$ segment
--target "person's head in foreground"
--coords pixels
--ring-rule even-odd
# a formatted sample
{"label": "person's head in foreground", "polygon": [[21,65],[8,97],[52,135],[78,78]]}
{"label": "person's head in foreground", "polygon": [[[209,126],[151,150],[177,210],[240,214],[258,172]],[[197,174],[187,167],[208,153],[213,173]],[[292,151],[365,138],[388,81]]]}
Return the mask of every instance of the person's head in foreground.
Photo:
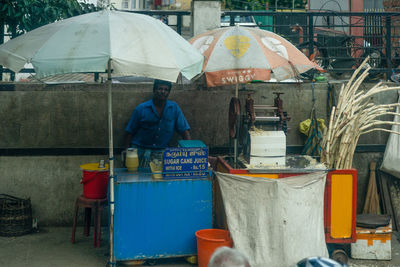
{"label": "person's head in foreground", "polygon": [[248,260],[246,256],[242,253],[235,249],[227,247],[219,247],[213,254],[209,262],[208,267],[250,267],[249,261]]}

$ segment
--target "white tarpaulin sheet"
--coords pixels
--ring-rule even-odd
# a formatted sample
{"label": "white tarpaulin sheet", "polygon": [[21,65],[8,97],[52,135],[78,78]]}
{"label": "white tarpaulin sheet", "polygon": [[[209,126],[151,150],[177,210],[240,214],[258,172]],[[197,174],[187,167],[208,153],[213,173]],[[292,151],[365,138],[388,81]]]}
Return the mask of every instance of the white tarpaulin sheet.
{"label": "white tarpaulin sheet", "polygon": [[324,193],[326,173],[321,172],[281,179],[270,179],[255,177],[241,176],[216,172],[221,191],[227,218],[228,227],[234,243],[234,247],[248,256],[252,267],[279,266],[293,266],[299,261],[307,257],[316,256],[329,257],[326,246],[324,232]]}
{"label": "white tarpaulin sheet", "polygon": [[[400,135],[393,133],[391,133],[388,140],[383,160],[381,167],[382,170],[400,179]],[[399,132],[400,132],[400,125],[393,125],[392,127],[392,131]],[[400,123],[400,116],[394,116],[394,122]],[[399,107],[396,108],[396,113],[399,113],[400,111]],[[398,102],[400,103],[400,96]]]}

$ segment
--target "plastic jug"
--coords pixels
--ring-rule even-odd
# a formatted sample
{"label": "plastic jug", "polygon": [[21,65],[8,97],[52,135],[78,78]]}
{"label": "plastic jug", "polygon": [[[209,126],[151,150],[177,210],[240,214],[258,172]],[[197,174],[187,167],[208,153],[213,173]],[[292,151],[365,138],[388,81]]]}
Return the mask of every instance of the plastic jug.
{"label": "plastic jug", "polygon": [[124,159],[124,153],[125,155],[125,164],[129,172],[130,171],[136,171],[138,170],[139,162],[137,150],[136,148],[128,148],[127,150],[122,152],[122,159]]}

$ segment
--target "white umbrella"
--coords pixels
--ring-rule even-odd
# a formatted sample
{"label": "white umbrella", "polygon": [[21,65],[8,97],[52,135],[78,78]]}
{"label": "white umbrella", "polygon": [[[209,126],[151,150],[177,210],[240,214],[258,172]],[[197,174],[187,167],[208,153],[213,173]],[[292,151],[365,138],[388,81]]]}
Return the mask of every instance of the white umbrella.
{"label": "white umbrella", "polygon": [[78,16],[67,19],[43,26],[11,40],[0,46],[0,64],[16,72],[22,69],[25,63],[32,63],[38,78],[52,75],[79,72],[108,72],[108,102],[110,177],[110,209],[111,213],[110,232],[110,262],[115,263],[113,256],[113,224],[114,204],[113,179],[114,173],[112,117],[111,73],[116,76],[141,76],[175,82],[180,73],[189,80],[201,72],[204,57],[184,39],[172,29],[160,21],[149,16],[134,13],[120,12],[106,9],[101,11]]}
{"label": "white umbrella", "polygon": [[43,26],[16,38],[0,46],[0,63],[16,72],[23,68],[25,63],[32,63],[38,78],[58,74],[77,72],[104,72],[107,68],[107,63],[111,58],[111,65],[113,76],[141,76],[161,79],[175,82],[180,72],[189,80],[200,72],[203,57],[192,48],[188,42],[168,26],[150,16],[132,13],[105,10],[91,13],[74,17]]}
{"label": "white umbrella", "polygon": [[247,83],[253,80],[271,80],[271,71],[275,79],[279,81],[294,77],[313,68],[321,69],[318,65],[311,61],[299,50],[287,40],[272,32],[260,29],[248,27],[233,26],[231,27],[220,28],[203,33],[192,38],[189,42],[201,52],[205,57],[203,69],[208,87],[219,86],[234,84]]}
{"label": "white umbrella", "polygon": [[[205,56],[203,70],[207,86],[210,87],[236,84],[235,98],[238,98],[238,84],[248,83],[254,80],[260,80],[265,81],[271,79],[271,71],[274,78],[279,81],[294,77],[313,68],[321,69],[318,65],[311,61],[299,50],[291,43],[282,37],[272,32],[260,29],[249,27],[232,26],[212,30],[200,34],[192,38],[189,42]],[[234,141],[234,161],[236,164],[237,158],[237,139],[235,136]]]}

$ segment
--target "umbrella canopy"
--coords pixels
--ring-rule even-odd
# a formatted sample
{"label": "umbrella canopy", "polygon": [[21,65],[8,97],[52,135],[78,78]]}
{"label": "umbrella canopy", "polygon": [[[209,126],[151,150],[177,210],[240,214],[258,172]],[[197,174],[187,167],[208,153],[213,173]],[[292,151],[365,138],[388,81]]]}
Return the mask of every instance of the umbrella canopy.
{"label": "umbrella canopy", "polygon": [[43,26],[9,41],[0,46],[0,64],[16,72],[22,69],[25,63],[32,63],[38,78],[52,75],[76,72],[105,72],[108,62],[111,58],[111,67],[113,75],[120,76],[141,76],[166,80],[175,82],[180,72],[189,80],[200,73],[203,61],[203,56],[192,48],[189,43],[172,29],[158,20],[146,15],[110,10],[99,11],[74,17]]}
{"label": "umbrella canopy", "polygon": [[272,71],[272,77],[279,81],[294,77],[313,68],[318,68],[318,65],[310,61],[304,54],[288,41],[280,36],[269,31],[247,27],[234,26],[232,27],[221,28],[203,33],[191,39],[189,42],[205,56],[203,67],[208,87],[232,84],[245,83],[255,80],[270,80]]}
{"label": "umbrella canopy", "polygon": [[32,63],[38,77],[44,77],[59,74],[82,72],[108,72],[108,112],[109,132],[110,200],[110,263],[115,267],[115,258],[113,252],[114,181],[114,165],[113,142],[111,76],[111,72],[117,76],[141,76],[175,82],[181,72],[188,80],[200,73],[203,63],[203,56],[178,34],[160,21],[151,16],[107,10],[74,17],[43,26],[9,41],[0,46],[0,64],[16,72],[23,68],[25,63]]}

